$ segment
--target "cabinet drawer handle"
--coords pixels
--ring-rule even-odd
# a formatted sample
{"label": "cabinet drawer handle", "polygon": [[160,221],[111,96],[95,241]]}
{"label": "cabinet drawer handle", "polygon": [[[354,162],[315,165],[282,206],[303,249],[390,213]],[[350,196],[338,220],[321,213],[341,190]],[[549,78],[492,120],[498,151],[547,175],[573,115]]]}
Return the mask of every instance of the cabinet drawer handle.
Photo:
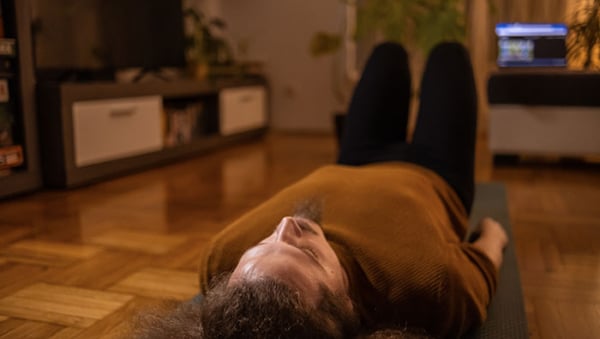
{"label": "cabinet drawer handle", "polygon": [[129,117],[135,114],[136,113],[136,109],[134,108],[125,108],[123,109],[115,109],[110,111],[110,117],[112,118],[116,118]]}
{"label": "cabinet drawer handle", "polygon": [[250,95],[244,95],[239,98],[239,102],[244,103],[250,102],[254,100],[254,96]]}

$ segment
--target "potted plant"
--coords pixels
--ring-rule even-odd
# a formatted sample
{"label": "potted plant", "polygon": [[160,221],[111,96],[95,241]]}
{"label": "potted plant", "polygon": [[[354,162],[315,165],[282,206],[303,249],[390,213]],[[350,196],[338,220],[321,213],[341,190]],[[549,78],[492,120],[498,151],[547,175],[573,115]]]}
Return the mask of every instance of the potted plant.
{"label": "potted plant", "polygon": [[[423,52],[427,52],[437,43],[444,40],[451,40],[464,41],[466,34],[466,21],[465,14],[470,0],[366,0],[358,2],[351,0],[341,0],[348,5],[356,7],[356,27],[355,38],[360,39],[370,34],[379,34],[384,40],[395,41],[403,44],[411,48],[416,48]],[[341,45],[341,35],[337,33],[317,32],[311,42],[311,52],[315,55],[327,54],[336,51]],[[491,0],[487,4],[492,5]]]}
{"label": "potted plant", "polygon": [[591,1],[579,1],[572,15],[567,38],[567,52],[570,64],[580,65],[585,69],[600,69],[600,0],[593,0]]}
{"label": "potted plant", "polygon": [[190,8],[184,9],[184,17],[190,25],[190,29],[186,37],[186,57],[191,74],[196,78],[203,79],[208,77],[211,67],[228,65],[233,62],[232,52],[226,41],[217,34],[225,30],[226,24],[222,19],[216,18],[209,19],[201,11]]}
{"label": "potted plant", "polygon": [[457,40],[462,42],[465,38],[466,24],[464,8],[466,4],[465,0],[399,1],[376,0],[366,0],[363,5],[358,7],[357,14],[357,37],[359,38],[373,31],[379,31],[386,40],[399,42],[409,46],[414,46],[425,52],[429,51],[436,43],[442,40]]}

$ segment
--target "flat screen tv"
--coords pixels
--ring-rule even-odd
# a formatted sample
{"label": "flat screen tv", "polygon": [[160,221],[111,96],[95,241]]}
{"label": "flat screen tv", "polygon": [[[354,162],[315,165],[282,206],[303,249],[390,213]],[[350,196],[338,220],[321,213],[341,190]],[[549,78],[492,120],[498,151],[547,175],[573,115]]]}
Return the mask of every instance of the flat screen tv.
{"label": "flat screen tv", "polygon": [[166,67],[183,67],[185,63],[182,0],[34,0],[32,5],[34,56],[38,78],[73,76],[114,73],[114,71],[126,68],[140,68],[146,70],[156,70]]}
{"label": "flat screen tv", "polygon": [[498,54],[497,63],[499,67],[566,67],[566,46],[565,42],[568,31],[567,25],[558,23],[554,24],[528,23],[500,23],[496,25],[496,34],[498,38]]}

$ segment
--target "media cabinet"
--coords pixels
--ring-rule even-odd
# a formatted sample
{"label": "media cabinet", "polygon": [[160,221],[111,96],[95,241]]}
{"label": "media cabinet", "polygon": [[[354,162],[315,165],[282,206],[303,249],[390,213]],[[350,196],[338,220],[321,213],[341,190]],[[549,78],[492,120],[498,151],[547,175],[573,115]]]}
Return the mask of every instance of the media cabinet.
{"label": "media cabinet", "polygon": [[[235,78],[210,81],[200,81],[189,79],[132,83],[97,82],[81,83],[39,83],[37,88],[38,98],[38,119],[44,184],[49,187],[64,188],[88,184],[104,178],[145,168],[214,149],[220,146],[260,136],[267,130],[269,117],[267,81],[261,77]],[[185,111],[190,107],[195,108],[193,132],[180,133],[184,140],[168,140],[166,128],[170,119],[168,112],[175,110]],[[191,122],[188,116],[184,121]]]}
{"label": "media cabinet", "polygon": [[600,124],[600,73],[559,70],[512,70],[492,73],[488,83],[488,97],[490,105],[490,149],[497,158],[518,155],[546,155],[571,157],[592,156],[600,155],[600,135],[598,131]]}

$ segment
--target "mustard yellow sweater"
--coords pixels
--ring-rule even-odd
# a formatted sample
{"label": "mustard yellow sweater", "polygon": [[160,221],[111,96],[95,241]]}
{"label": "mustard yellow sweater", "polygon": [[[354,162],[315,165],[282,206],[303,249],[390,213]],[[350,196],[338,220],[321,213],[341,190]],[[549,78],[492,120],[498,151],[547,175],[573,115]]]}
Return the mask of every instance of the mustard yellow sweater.
{"label": "mustard yellow sweater", "polygon": [[467,229],[467,215],[457,195],[443,179],[430,170],[409,163],[393,162],[357,167],[333,165],[321,168],[277,194],[224,229],[209,243],[200,262],[200,290],[205,293],[211,278],[233,270],[242,254],[272,232],[283,216],[292,214],[299,201],[316,198],[323,203],[322,227],[328,240],[337,254],[349,277],[351,293],[366,326],[403,326],[423,328],[435,336],[456,337],[472,326],[480,324],[486,318],[486,308],[496,288],[497,273],[491,261],[480,251],[468,243],[462,241]]}

